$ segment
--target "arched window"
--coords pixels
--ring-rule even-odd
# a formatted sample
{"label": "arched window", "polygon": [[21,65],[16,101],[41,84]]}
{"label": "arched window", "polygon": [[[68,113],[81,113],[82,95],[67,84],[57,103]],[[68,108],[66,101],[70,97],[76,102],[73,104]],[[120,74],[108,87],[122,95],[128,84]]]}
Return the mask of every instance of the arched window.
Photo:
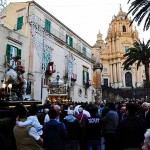
{"label": "arched window", "polygon": [[124,24],[122,27],[123,32],[126,32],[126,28]]}
{"label": "arched window", "polygon": [[132,74],[129,72],[128,71],[125,75],[125,83],[126,87],[132,87]]}

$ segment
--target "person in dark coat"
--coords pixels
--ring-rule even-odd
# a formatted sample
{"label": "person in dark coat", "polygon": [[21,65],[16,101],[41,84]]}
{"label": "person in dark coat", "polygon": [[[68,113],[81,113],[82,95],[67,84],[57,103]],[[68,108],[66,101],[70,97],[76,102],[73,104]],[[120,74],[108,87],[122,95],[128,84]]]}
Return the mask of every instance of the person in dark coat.
{"label": "person in dark coat", "polygon": [[141,114],[140,114],[142,118],[144,118],[146,122],[147,129],[150,128],[150,108],[149,110],[150,106],[150,103],[146,102],[145,101],[142,105]]}
{"label": "person in dark coat", "polygon": [[81,130],[80,132],[80,127],[79,122],[74,116],[74,111],[72,110],[68,110],[68,114],[64,119],[63,121],[66,127],[68,135],[67,140],[66,138],[65,150],[71,150],[69,149],[74,150],[79,150],[80,148],[79,144],[80,136]]}
{"label": "person in dark coat", "polygon": [[141,149],[141,145],[144,139],[144,134],[146,130],[146,122],[141,118],[136,115],[137,107],[132,103],[128,103],[126,106],[126,114],[127,116],[122,120],[120,122],[117,129],[117,141],[118,145],[117,149],[120,150],[133,149],[131,150],[137,149],[135,150]]}
{"label": "person in dark coat", "polygon": [[98,108],[93,106],[92,106],[90,110],[91,117],[89,119],[88,117],[88,122],[86,128],[86,136],[88,143],[88,148],[91,150],[95,149],[100,150],[101,148],[101,125],[100,118],[98,116],[97,111],[98,113]]}
{"label": "person in dark coat", "polygon": [[116,130],[118,125],[119,119],[118,114],[116,110],[115,105],[113,102],[109,102],[107,105],[107,110],[108,108],[106,115],[105,114],[103,118],[102,116],[101,123],[102,121],[102,131],[104,136],[105,142],[105,150],[115,150],[116,145],[115,141],[116,135]]}
{"label": "person in dark coat", "polygon": [[66,128],[64,124],[64,123],[58,121],[57,118],[58,115],[56,110],[53,108],[51,108],[49,112],[50,120],[51,121],[49,121],[44,125],[43,130],[43,136],[44,146],[45,150],[64,150],[65,148],[65,144],[64,142],[67,137],[67,133]]}

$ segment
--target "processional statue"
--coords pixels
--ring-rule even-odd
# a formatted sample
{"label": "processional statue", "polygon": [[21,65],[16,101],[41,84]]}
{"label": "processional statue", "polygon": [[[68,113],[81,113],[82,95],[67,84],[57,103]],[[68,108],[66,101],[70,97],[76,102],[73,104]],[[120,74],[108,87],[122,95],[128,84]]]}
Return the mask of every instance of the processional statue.
{"label": "processional statue", "polygon": [[7,88],[9,84],[12,84],[12,96],[16,96],[17,98],[17,100],[24,100],[26,93],[27,85],[27,81],[24,77],[24,73],[25,71],[24,66],[21,65],[21,57],[19,56],[12,57],[12,56],[11,54],[10,59],[6,64],[6,71],[4,77],[4,81],[6,85]]}

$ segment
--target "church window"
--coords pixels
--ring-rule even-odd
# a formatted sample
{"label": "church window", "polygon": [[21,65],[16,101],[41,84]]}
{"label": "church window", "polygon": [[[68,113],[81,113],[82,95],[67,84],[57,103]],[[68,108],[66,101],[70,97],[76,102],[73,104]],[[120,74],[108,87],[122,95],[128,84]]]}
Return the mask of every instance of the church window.
{"label": "church window", "polygon": [[125,46],[125,52],[127,53],[129,49],[129,46]]}
{"label": "church window", "polygon": [[123,32],[126,32],[126,28],[124,24],[122,27]]}
{"label": "church window", "polygon": [[125,83],[126,87],[132,87],[132,74],[129,72],[128,71],[125,75]]}

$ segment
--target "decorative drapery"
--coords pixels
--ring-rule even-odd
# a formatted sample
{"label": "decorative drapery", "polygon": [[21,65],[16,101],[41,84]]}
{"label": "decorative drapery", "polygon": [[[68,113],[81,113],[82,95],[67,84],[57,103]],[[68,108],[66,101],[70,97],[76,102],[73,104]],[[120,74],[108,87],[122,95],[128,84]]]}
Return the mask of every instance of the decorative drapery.
{"label": "decorative drapery", "polygon": [[49,34],[45,31],[44,27],[43,27],[39,25],[39,21],[41,22],[37,16],[33,15],[31,16],[30,17],[31,32],[32,38],[32,42],[39,58],[40,62],[42,75],[44,76],[47,68],[48,67],[48,63],[51,61],[52,55],[52,50],[54,49],[54,45],[51,39],[53,38],[49,36],[51,35]]}

